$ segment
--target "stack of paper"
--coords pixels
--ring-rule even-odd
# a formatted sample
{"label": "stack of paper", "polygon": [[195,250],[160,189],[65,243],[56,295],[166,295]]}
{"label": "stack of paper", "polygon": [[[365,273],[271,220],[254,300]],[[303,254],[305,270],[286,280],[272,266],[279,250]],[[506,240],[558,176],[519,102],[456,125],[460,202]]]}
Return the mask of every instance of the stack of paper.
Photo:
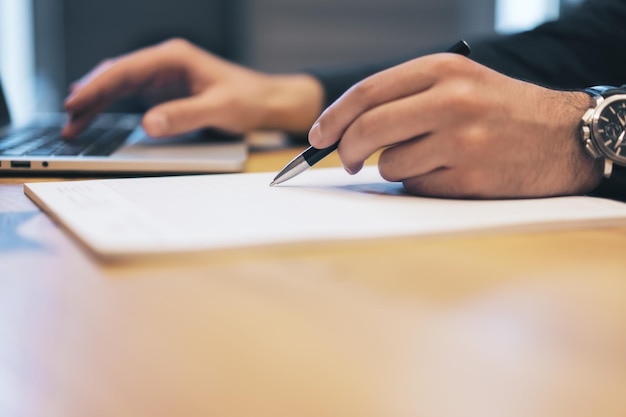
{"label": "stack of paper", "polygon": [[275,187],[268,187],[274,173],[239,174],[54,182],[25,184],[25,191],[37,204],[57,219],[73,234],[96,253],[104,257],[113,257],[157,253],[191,251],[302,241],[323,241],[391,236],[447,233],[471,230],[516,227],[526,225],[545,226],[626,222],[626,204],[610,200],[588,197],[567,197],[543,199],[486,201],[423,198],[406,195],[400,184],[388,183],[380,177],[375,167],[368,167],[356,176],[349,176],[341,169],[313,169],[288,182]]}

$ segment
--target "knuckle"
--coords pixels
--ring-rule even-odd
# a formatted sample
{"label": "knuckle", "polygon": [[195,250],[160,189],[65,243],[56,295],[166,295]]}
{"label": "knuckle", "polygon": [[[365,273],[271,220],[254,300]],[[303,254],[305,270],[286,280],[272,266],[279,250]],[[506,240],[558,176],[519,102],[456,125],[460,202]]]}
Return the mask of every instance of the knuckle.
{"label": "knuckle", "polygon": [[484,159],[483,158],[490,153],[490,149],[495,145],[491,143],[492,138],[491,133],[488,127],[481,124],[472,124],[459,129],[447,132],[446,138],[448,143],[448,154],[452,163],[463,163],[463,161]]}
{"label": "knuckle", "polygon": [[467,65],[468,59],[460,55],[456,54],[445,53],[443,54],[437,54],[432,56],[432,62],[433,68],[436,73],[441,75],[448,76],[458,74],[460,70],[464,69]]}
{"label": "knuckle", "polygon": [[486,150],[485,145],[488,140],[489,131],[485,126],[478,124],[473,124],[473,125],[466,127],[463,131],[458,133],[456,146],[457,150],[462,154],[466,156],[470,156],[479,154]]}
{"label": "knuckle", "polygon": [[482,111],[482,106],[480,98],[481,96],[476,90],[475,83],[463,78],[451,81],[449,83],[446,87],[445,93],[442,95],[444,103],[443,104],[449,108],[465,112],[471,112],[473,113]]}
{"label": "knuckle", "polygon": [[163,42],[162,45],[163,46],[167,48],[176,49],[183,49],[191,47],[191,43],[187,40],[181,37],[173,37]]}
{"label": "knuckle", "polygon": [[373,103],[378,96],[380,91],[378,78],[375,76],[371,76],[359,82],[352,87],[351,88],[349,93],[354,96],[357,101],[366,105]]}
{"label": "knuckle", "polygon": [[175,37],[165,41],[157,47],[160,52],[165,56],[175,57],[177,59],[182,61],[193,55],[196,48],[194,44],[183,38],[179,37]]}

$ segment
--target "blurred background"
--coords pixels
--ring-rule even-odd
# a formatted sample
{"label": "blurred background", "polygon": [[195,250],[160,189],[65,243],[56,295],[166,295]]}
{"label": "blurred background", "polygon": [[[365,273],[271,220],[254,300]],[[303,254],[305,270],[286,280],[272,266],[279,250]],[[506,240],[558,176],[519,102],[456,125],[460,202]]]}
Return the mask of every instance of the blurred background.
{"label": "blurred background", "polygon": [[[27,119],[34,111],[57,111],[61,109],[68,85],[107,57],[113,57],[176,36],[185,38],[221,56],[257,69],[273,72],[288,72],[314,66],[359,62],[387,58],[465,38],[524,30],[550,19],[554,19],[581,0],[0,0],[0,72],[12,115],[18,121]],[[138,111],[137,105],[130,101],[116,105],[115,111]]]}

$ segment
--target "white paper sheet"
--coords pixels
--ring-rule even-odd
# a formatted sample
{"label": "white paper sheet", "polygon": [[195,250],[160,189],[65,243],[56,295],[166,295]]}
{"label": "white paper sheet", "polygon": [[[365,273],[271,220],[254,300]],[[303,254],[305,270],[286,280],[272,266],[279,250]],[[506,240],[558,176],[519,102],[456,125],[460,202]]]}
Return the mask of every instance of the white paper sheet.
{"label": "white paper sheet", "polygon": [[98,180],[25,184],[25,192],[41,207],[55,217],[92,250],[105,258],[143,254],[192,251],[303,241],[324,241],[406,235],[432,234],[528,225],[559,225],[575,223],[603,223],[626,222],[626,204],[610,200],[588,197],[567,197],[543,199],[484,201],[421,198],[405,195],[401,185],[385,182],[374,167],[367,167],[356,176],[349,176],[341,169],[313,169],[280,186],[268,187],[275,173],[237,174]]}

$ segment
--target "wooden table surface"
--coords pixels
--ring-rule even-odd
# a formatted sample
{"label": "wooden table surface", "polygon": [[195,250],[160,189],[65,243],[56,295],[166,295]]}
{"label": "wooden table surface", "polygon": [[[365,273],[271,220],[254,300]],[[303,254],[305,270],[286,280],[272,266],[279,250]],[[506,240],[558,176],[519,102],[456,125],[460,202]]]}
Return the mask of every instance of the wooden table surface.
{"label": "wooden table surface", "polygon": [[[532,232],[483,233],[434,237],[410,237],[324,244],[301,244],[218,251],[202,254],[111,264],[100,264],[23,195],[21,178],[0,178],[0,416],[28,417],[291,416],[451,416],[626,416],[626,225],[621,227]],[[246,171],[276,171],[297,151],[287,150],[252,154]],[[325,165],[337,166],[337,158],[324,160]]]}

